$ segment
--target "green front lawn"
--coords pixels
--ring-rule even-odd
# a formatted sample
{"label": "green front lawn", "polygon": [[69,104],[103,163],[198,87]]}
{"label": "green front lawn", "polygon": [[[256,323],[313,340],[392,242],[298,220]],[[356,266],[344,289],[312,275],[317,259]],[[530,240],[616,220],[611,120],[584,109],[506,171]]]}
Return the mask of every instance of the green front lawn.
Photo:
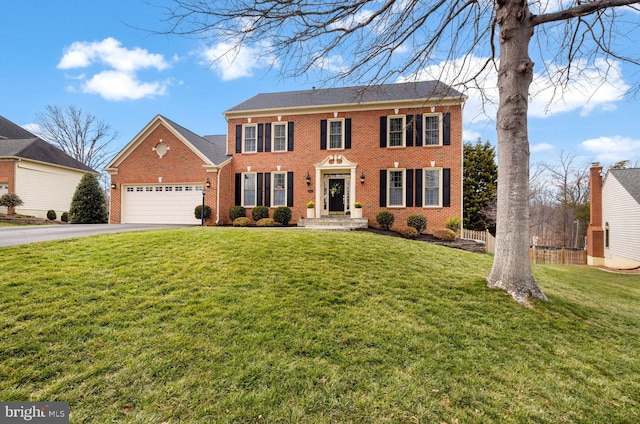
{"label": "green front lawn", "polygon": [[640,277],[571,266],[536,266],[535,275],[551,302],[524,309],[503,292],[487,289],[484,278],[491,266],[491,257],[365,232],[317,232],[305,230],[210,228],[199,227],[100,236],[0,249],[0,401],[68,401],[72,412],[71,422],[177,423],[186,422],[299,423],[386,422],[427,423],[562,422],[625,423],[640,422]]}

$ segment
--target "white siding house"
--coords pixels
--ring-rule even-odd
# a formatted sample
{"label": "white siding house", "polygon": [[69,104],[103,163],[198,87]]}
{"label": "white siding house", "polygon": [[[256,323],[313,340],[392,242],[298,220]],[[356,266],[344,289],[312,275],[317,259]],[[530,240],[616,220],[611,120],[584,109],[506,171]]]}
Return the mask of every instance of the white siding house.
{"label": "white siding house", "polygon": [[605,266],[612,268],[634,268],[640,266],[640,169],[620,169],[608,171],[604,179],[602,189],[602,224],[605,232],[604,239],[604,257]]}

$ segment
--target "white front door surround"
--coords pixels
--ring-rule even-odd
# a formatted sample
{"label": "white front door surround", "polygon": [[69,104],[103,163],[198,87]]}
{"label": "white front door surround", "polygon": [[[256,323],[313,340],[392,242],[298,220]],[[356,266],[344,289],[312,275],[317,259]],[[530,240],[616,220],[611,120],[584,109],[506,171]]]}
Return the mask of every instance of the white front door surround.
{"label": "white front door surround", "polygon": [[[329,180],[333,180],[334,185],[333,196],[343,196],[344,206],[344,214],[353,209],[353,204],[356,200],[356,196],[357,168],[358,164],[350,161],[342,154],[337,154],[326,157],[322,162],[315,165],[315,185],[314,189],[315,193],[315,217],[325,216],[330,214],[329,202],[332,188]],[[335,189],[341,186],[343,187],[343,193],[338,194]],[[343,185],[339,184],[341,180],[345,181]]]}

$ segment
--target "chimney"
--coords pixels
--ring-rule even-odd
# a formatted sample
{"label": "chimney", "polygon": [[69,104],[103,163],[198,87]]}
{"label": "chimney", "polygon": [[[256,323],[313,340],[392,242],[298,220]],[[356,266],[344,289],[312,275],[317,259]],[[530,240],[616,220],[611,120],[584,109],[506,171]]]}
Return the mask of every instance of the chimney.
{"label": "chimney", "polygon": [[596,162],[590,167],[590,221],[587,233],[587,264],[594,266],[604,266],[604,230],[602,224],[602,166]]}

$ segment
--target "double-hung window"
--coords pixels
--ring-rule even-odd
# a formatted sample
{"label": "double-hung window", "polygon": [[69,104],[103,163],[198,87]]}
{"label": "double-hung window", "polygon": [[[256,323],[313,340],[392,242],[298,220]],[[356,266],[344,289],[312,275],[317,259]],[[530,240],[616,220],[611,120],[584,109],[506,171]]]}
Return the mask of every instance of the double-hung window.
{"label": "double-hung window", "polygon": [[392,169],[388,171],[388,192],[387,199],[388,197],[387,205],[390,207],[405,207],[405,170]]}
{"label": "double-hung window", "polygon": [[440,207],[442,203],[441,177],[442,173],[440,168],[428,168],[424,170],[424,199],[423,206],[428,207]]}
{"label": "double-hung window", "polygon": [[329,141],[328,143],[329,149],[344,149],[344,119],[336,119],[334,120],[328,120],[329,131],[328,132]]}
{"label": "double-hung window", "polygon": [[256,206],[257,194],[257,188],[256,173],[242,173],[242,198],[243,202],[242,206],[247,207],[252,207]]}
{"label": "double-hung window", "polygon": [[405,146],[405,116],[389,116],[387,125],[388,133],[388,147],[401,147]]}
{"label": "double-hung window", "polygon": [[423,129],[424,127],[424,146],[437,146],[442,145],[442,123],[441,114],[425,114],[423,118],[424,120]]}
{"label": "double-hung window", "polygon": [[287,184],[287,172],[279,172],[277,173],[272,173],[272,207],[284,206],[288,205],[286,197],[287,189],[286,182]]}
{"label": "double-hung window", "polygon": [[272,151],[287,151],[287,123],[285,122],[272,123]]}
{"label": "double-hung window", "polygon": [[244,124],[243,127],[243,152],[249,153],[253,152],[257,152],[257,124]]}

